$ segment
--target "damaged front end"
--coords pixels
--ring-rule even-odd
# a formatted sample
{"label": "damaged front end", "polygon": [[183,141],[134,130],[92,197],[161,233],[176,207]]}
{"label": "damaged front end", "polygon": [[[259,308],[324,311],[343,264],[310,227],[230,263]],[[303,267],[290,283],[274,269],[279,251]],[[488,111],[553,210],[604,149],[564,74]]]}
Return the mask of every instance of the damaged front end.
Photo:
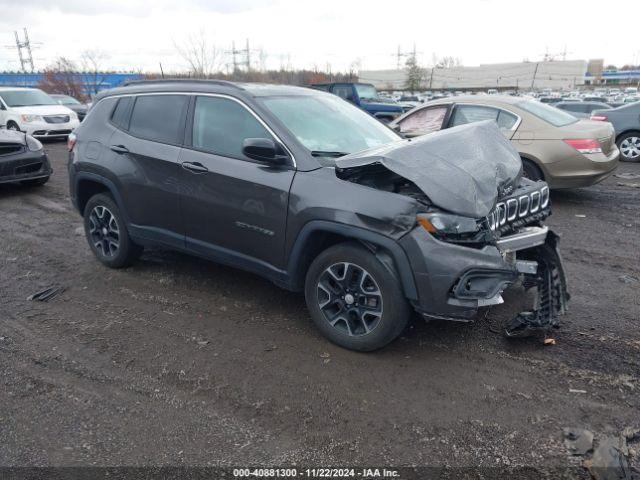
{"label": "damaged front end", "polygon": [[543,220],[550,215],[550,192],[545,182],[534,182],[522,177],[520,156],[493,123],[484,122],[455,128],[409,141],[402,142],[341,158],[336,163],[336,175],[343,180],[410,197],[416,202],[416,226],[399,240],[411,263],[419,295],[413,307],[424,316],[459,321],[473,321],[479,308],[502,303],[502,291],[520,280],[526,290],[536,288],[537,294],[532,310],[520,313],[506,324],[505,332],[508,337],[524,337],[536,332],[545,332],[558,324],[558,316],[566,312],[569,298],[564,270],[558,248],[558,236],[542,224]]}

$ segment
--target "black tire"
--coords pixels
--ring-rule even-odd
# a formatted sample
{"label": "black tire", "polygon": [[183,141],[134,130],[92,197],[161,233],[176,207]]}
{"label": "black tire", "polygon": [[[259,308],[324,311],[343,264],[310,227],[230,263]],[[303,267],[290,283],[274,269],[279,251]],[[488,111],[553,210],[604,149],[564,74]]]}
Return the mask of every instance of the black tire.
{"label": "black tire", "polygon": [[100,262],[111,268],[121,268],[129,266],[141,255],[143,248],[132,241],[129,235],[122,215],[116,203],[108,194],[100,193],[90,198],[84,209],[84,227],[87,240],[91,249]]}
{"label": "black tire", "polygon": [[630,132],[622,135],[618,138],[616,143],[620,151],[620,160],[628,162],[640,162],[640,132]]}
{"label": "black tire", "polygon": [[[372,351],[383,347],[397,338],[406,326],[411,316],[411,308],[403,293],[398,278],[370,252],[358,244],[342,243],[329,248],[318,255],[309,267],[305,282],[305,297],[312,320],[321,332],[332,342],[345,348],[360,351]],[[340,286],[329,271],[330,267],[341,276],[340,269],[344,268],[344,282],[347,287]],[[331,325],[329,318],[341,317]],[[365,273],[357,276],[357,269]],[[327,281],[333,281],[334,285],[328,286]],[[329,294],[327,288],[334,292]]]}
{"label": "black tire", "polygon": [[49,181],[50,176],[47,176],[47,177],[35,179],[25,180],[21,181],[20,184],[26,186],[41,186],[45,184]]}
{"label": "black tire", "polygon": [[523,176],[533,181],[544,180],[544,176],[542,172],[538,166],[530,160],[526,159],[522,159],[523,169]]}
{"label": "black tire", "polygon": [[7,124],[6,128],[9,130],[18,131],[20,131],[20,129],[18,125],[14,122],[13,121],[9,121]]}

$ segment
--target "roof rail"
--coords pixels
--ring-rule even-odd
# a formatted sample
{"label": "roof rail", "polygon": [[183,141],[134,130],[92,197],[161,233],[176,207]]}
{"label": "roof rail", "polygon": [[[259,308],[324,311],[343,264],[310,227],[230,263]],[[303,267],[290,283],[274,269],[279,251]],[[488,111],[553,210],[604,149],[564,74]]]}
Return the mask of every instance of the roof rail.
{"label": "roof rail", "polygon": [[233,82],[223,80],[209,79],[200,79],[178,78],[166,78],[164,79],[152,79],[132,80],[128,80],[123,83],[122,86],[142,85],[148,85],[170,83],[191,83],[212,84],[231,87],[241,90],[244,90]]}

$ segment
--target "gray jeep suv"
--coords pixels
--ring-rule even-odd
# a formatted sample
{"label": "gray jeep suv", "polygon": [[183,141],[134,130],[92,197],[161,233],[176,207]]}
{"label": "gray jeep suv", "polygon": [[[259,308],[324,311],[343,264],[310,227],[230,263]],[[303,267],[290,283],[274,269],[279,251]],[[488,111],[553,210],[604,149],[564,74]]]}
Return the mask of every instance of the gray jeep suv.
{"label": "gray jeep suv", "polygon": [[382,347],[400,335],[414,310],[425,316],[471,322],[480,307],[502,303],[501,291],[520,280],[525,288],[538,288],[536,304],[509,322],[504,331],[512,337],[550,329],[565,310],[568,297],[556,236],[541,223],[550,213],[548,185],[522,178],[522,165],[517,152],[490,121],[458,127],[417,139],[405,140],[362,110],[327,92],[296,87],[207,81],[149,81],[134,83],[99,94],[89,114],[70,139],[69,175],[72,201],[83,216],[88,244],[102,264],[114,268],[126,267],[140,255],[144,247],[171,248],[254,272],[291,291],[303,291],[313,323],[332,341],[347,348],[366,351]]}

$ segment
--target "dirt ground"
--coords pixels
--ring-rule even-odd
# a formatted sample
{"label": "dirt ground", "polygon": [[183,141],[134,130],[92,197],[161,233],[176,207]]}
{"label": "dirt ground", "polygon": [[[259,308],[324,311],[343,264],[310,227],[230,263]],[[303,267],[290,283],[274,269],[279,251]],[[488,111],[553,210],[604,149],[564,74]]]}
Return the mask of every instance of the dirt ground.
{"label": "dirt ground", "polygon": [[[560,235],[572,297],[570,312],[555,335],[556,346],[543,346],[539,340],[506,341],[499,331],[500,324],[519,310],[520,294],[516,291],[472,325],[417,320],[401,339],[379,352],[362,355],[331,345],[313,328],[301,295],[285,292],[257,276],[171,252],[150,251],[133,267],[119,271],[108,270],[95,260],[86,243],[80,217],[69,202],[65,144],[49,143],[47,147],[55,172],[50,182],[39,189],[0,185],[0,465],[313,465],[318,466],[361,465],[552,466],[579,465],[580,458],[570,458],[563,444],[562,427],[586,427],[597,436],[616,435],[626,426],[640,427],[640,190],[633,180],[612,177],[596,187],[552,193],[554,213],[548,222]],[[67,291],[47,303],[26,300],[29,295],[51,285],[65,286]],[[640,173],[640,164],[621,164],[618,172]]]}

